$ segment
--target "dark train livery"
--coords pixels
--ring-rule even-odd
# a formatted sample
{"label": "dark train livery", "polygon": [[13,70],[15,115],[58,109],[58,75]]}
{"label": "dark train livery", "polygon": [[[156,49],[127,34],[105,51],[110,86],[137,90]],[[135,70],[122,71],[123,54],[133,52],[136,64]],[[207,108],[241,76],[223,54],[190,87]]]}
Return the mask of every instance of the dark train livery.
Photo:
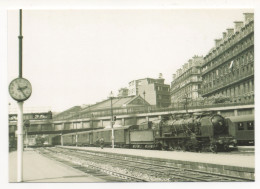
{"label": "dark train livery", "polygon": [[[215,152],[220,151],[228,151],[232,147],[236,147],[237,142],[234,136],[230,136],[230,126],[232,123],[230,119],[222,117],[221,115],[204,113],[192,114],[166,115],[160,119],[146,122],[139,125],[132,125],[128,126],[114,127],[115,145],[117,147],[148,149],[180,150],[187,151],[211,151]],[[111,128],[105,128],[96,130],[73,133],[63,135],[61,140],[60,135],[53,139],[53,144],[60,144],[60,140],[65,145],[92,146],[97,146],[100,138],[103,137],[105,146],[111,146]]]}
{"label": "dark train livery", "polygon": [[230,134],[236,138],[237,140],[238,145],[254,145],[254,131],[255,133],[254,124],[254,115],[239,115],[241,116],[237,116],[229,117],[233,124],[230,127]]}

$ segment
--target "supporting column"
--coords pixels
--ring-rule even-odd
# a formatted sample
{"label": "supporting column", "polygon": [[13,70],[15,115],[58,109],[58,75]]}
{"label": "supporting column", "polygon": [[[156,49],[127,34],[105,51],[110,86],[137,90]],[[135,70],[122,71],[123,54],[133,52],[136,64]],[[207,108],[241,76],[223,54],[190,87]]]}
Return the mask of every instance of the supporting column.
{"label": "supporting column", "polygon": [[23,102],[18,102],[18,110],[17,133],[17,165],[17,182],[22,182],[23,180]]}
{"label": "supporting column", "polygon": [[238,116],[238,110],[236,108],[234,111],[234,116]]}
{"label": "supporting column", "polygon": [[63,146],[63,135],[61,133],[61,146]]}
{"label": "supporting column", "polygon": [[134,124],[137,124],[137,117],[135,117],[133,118]]}
{"label": "supporting column", "polygon": [[[76,129],[75,142],[77,147],[78,139],[78,131],[77,124],[79,123],[75,122],[76,123],[73,122],[73,128],[75,129]],[[75,128],[74,127],[75,125],[77,127]]]}
{"label": "supporting column", "polygon": [[78,133],[76,131],[76,139],[75,143],[76,141],[76,145],[77,147],[78,139]]}

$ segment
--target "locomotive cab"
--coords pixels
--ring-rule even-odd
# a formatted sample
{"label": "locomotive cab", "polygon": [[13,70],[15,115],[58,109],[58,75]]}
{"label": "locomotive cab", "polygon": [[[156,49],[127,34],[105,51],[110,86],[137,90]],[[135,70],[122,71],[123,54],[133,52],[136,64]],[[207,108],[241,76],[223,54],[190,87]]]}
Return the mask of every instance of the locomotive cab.
{"label": "locomotive cab", "polygon": [[213,128],[214,135],[217,135],[228,134],[228,128],[225,120],[224,117],[223,117],[219,115],[216,115],[212,116],[211,120]]}

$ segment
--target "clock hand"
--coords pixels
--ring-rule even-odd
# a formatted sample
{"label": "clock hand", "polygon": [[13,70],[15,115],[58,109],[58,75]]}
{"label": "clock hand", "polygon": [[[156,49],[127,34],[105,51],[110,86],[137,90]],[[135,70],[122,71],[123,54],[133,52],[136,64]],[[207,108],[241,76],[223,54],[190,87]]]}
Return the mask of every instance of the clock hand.
{"label": "clock hand", "polygon": [[29,86],[20,87],[20,85],[18,85],[18,90],[23,90],[27,88]]}
{"label": "clock hand", "polygon": [[23,86],[25,87],[22,87],[19,89],[23,90],[27,88],[27,86]]}
{"label": "clock hand", "polygon": [[25,97],[26,97],[25,92],[24,94],[23,89],[26,89],[24,88],[20,88],[22,87],[18,86],[18,90],[20,90],[24,96]]}
{"label": "clock hand", "polygon": [[25,94],[22,89],[21,91],[24,96],[25,98],[26,96]]}

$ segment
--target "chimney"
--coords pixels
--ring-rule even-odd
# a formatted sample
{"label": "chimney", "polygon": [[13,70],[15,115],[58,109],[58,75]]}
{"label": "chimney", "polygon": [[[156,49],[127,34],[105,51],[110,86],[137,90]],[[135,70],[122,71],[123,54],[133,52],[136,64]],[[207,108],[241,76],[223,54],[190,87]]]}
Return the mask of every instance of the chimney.
{"label": "chimney", "polygon": [[196,66],[200,65],[203,61],[204,60],[203,56],[194,56],[193,59],[193,65]]}
{"label": "chimney", "polygon": [[223,38],[224,40],[227,36],[227,33],[225,32],[221,33],[223,34]]}
{"label": "chimney", "polygon": [[163,77],[162,73],[159,73],[159,79],[162,79]]}
{"label": "chimney", "polygon": [[227,37],[229,37],[233,35],[234,33],[234,29],[232,28],[228,28],[227,31]]}
{"label": "chimney", "polygon": [[235,32],[239,32],[243,26],[243,22],[241,21],[236,21],[234,22],[235,24]]}
{"label": "chimney", "polygon": [[220,44],[222,39],[215,39],[215,45],[218,46],[220,45],[218,44]]}
{"label": "chimney", "polygon": [[244,13],[245,23],[246,24],[253,20],[254,20],[254,13]]}
{"label": "chimney", "polygon": [[172,77],[173,80],[177,79],[176,78],[176,74],[173,74]]}
{"label": "chimney", "polygon": [[189,61],[188,65],[189,63],[189,66],[187,67],[191,68],[193,64],[193,62]]}
{"label": "chimney", "polygon": [[185,70],[189,69],[188,68],[188,63],[184,63],[186,64],[183,66],[185,66]]}

